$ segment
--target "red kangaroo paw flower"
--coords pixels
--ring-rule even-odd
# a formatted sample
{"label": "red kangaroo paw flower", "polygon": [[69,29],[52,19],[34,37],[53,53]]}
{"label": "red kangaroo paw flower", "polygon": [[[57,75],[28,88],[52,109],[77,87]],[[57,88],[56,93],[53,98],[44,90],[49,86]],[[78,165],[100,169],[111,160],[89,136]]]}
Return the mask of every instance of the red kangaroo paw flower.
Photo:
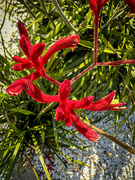
{"label": "red kangaroo paw flower", "polygon": [[57,109],[56,110],[56,117],[55,115],[56,121],[63,120],[65,121],[65,125],[69,127],[72,125],[72,121],[77,130],[88,139],[95,142],[99,139],[99,135],[94,131],[81,122],[76,116],[74,110],[82,108],[88,110],[96,111],[111,110],[111,109],[114,110],[124,109],[124,107],[122,108],[118,108],[118,107],[123,105],[126,103],[118,103],[114,104],[112,103],[115,95],[115,91],[114,91],[107,96],[100,100],[96,102],[92,102],[94,97],[92,96],[86,97],[79,101],[73,100],[69,100],[68,97],[70,93],[71,89],[71,85],[70,81],[66,79],[61,84],[59,90],[59,94],[54,96],[47,95],[45,94],[30,81],[28,81],[26,82],[27,86],[25,86],[25,90],[28,95],[29,95],[34,99],[39,102],[45,103],[54,102],[58,102],[60,103]]}
{"label": "red kangaroo paw flower", "polygon": [[[110,105],[108,105],[108,107],[106,107],[106,109],[105,109],[105,107],[104,107],[104,110],[122,110],[122,109],[126,109],[126,107],[120,107],[121,106],[125,105],[126,103],[116,103],[116,104],[110,104]],[[120,108],[119,107],[120,107]]]}
{"label": "red kangaroo paw flower", "polygon": [[40,61],[39,57],[42,53],[45,47],[45,44],[43,43],[40,43],[33,45],[31,52],[31,60],[36,68],[40,68]]}
{"label": "red kangaroo paw flower", "polygon": [[105,4],[108,0],[90,0],[89,3],[90,7],[92,10],[96,18],[99,18],[99,16],[101,9]]}
{"label": "red kangaroo paw flower", "polygon": [[70,93],[71,89],[71,85],[69,81],[70,80],[65,79],[67,80],[64,80],[61,84],[60,88],[59,89],[59,94],[61,102],[62,102],[66,101]]}
{"label": "red kangaroo paw flower", "polygon": [[111,92],[111,93],[100,100],[98,102],[102,103],[103,102],[108,105],[109,104],[111,103],[115,96],[116,91],[115,91]]}
{"label": "red kangaroo paw flower", "polygon": [[126,3],[127,3],[130,9],[130,14],[133,13],[135,13],[135,0],[124,0],[125,2]]}
{"label": "red kangaroo paw flower", "polygon": [[30,47],[28,41],[25,37],[26,36],[22,35],[19,42],[19,46],[20,46],[24,53],[27,57],[30,61]]}
{"label": "red kangaroo paw flower", "polygon": [[63,38],[59,40],[51,46],[49,50],[47,52],[41,59],[41,63],[42,65],[46,64],[51,56],[56,52],[63,49],[67,48],[74,47],[79,43],[80,39],[78,35],[74,34],[75,35],[72,35],[68,37]]}
{"label": "red kangaroo paw flower", "polygon": [[33,67],[31,66],[33,66],[31,62],[28,61],[27,63],[15,64],[13,67],[14,70],[17,71],[21,71],[25,69],[29,69]]}
{"label": "red kangaroo paw flower", "polygon": [[[29,39],[27,30],[26,29],[24,25],[20,20],[18,23],[19,34],[20,32],[21,37],[19,43],[20,46],[24,53],[27,57],[27,59],[23,59],[20,57],[15,56],[13,58],[15,62],[20,63],[13,66],[13,68],[14,70],[19,71],[32,68],[39,72],[40,76],[41,76],[52,82],[57,85],[60,86],[60,83],[47,75],[43,66],[45,64],[46,64],[49,59],[55,52],[65,48],[74,47],[77,45],[80,40],[79,36],[75,34],[65,38],[63,38],[55,43],[48,51],[44,56],[40,58],[40,56],[42,53],[45,47],[45,44],[43,43],[39,43],[35,45],[32,46]],[[31,78],[33,76],[32,74]]]}
{"label": "red kangaroo paw flower", "polygon": [[65,103],[60,103],[60,104],[56,110],[56,117],[55,115],[56,121],[63,120],[61,121],[65,120],[65,125],[69,127],[72,125],[71,112],[72,110],[67,107]]}
{"label": "red kangaroo paw flower", "polygon": [[56,118],[55,116],[56,120],[56,121],[63,120],[65,120],[65,125],[69,127],[72,125],[72,120],[70,115],[71,113],[69,107],[68,109],[64,103],[60,103],[60,104],[56,110]]}
{"label": "red kangaroo paw flower", "polygon": [[9,86],[6,90],[6,92],[10,95],[11,95],[15,96],[20,94],[24,88],[25,86],[25,84],[27,80],[27,78],[22,78],[18,80],[17,80]]}
{"label": "red kangaroo paw flower", "polygon": [[114,91],[102,99],[98,101],[94,102],[92,102],[89,106],[85,107],[82,108],[84,109],[93,111],[97,111],[112,110],[118,110],[125,109],[125,107],[117,108],[120,106],[125,105],[125,103],[120,103],[112,104],[112,102],[114,98],[116,91]]}
{"label": "red kangaroo paw flower", "polygon": [[53,96],[45,94],[37,87],[36,87],[29,79],[26,83],[25,89],[26,93],[32,97],[34,99],[39,102],[44,103],[56,102],[60,102],[59,97],[58,95]]}
{"label": "red kangaroo paw flower", "polygon": [[75,127],[79,132],[89,140],[92,141],[97,142],[99,139],[99,135],[94,131],[80,121],[76,116],[77,115],[73,115],[72,113],[72,120]]}

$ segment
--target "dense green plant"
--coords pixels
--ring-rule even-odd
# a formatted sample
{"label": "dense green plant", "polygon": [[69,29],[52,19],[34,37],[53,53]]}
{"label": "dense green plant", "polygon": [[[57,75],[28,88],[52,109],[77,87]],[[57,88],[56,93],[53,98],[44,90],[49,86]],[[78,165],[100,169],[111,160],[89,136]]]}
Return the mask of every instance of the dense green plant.
{"label": "dense green plant", "polygon": [[[24,92],[18,96],[12,97],[5,93],[5,89],[13,82],[19,78],[30,74],[31,70],[24,71],[22,73],[11,70],[11,67],[15,64],[12,60],[9,50],[5,48],[4,41],[1,34],[1,38],[5,54],[4,58],[1,54],[0,79],[1,92],[0,95],[0,104],[2,108],[0,110],[0,120],[1,128],[0,132],[3,139],[0,140],[0,156],[1,162],[0,167],[0,173],[4,177],[6,174],[6,180],[10,178],[15,164],[18,162],[20,168],[21,163],[30,157],[29,151],[33,151],[38,152],[40,160],[48,179],[50,178],[48,171],[41,152],[43,147],[54,157],[54,154],[61,159],[65,165],[65,160],[71,163],[77,162],[83,164],[77,160],[73,160],[63,154],[60,148],[65,147],[70,149],[75,148],[80,149],[84,149],[89,146],[84,142],[84,147],[79,147],[75,141],[67,137],[68,133],[80,140],[76,135],[65,127],[63,122],[55,122],[55,115],[56,103],[48,104],[43,104],[36,102]],[[76,33],[80,36],[80,42],[77,48],[73,49],[66,49],[56,53],[51,57],[45,68],[48,75],[60,82],[66,79],[70,80],[76,76],[93,63],[94,20],[92,11],[89,7],[89,1],[74,1],[70,0],[64,1],[42,1],[31,1],[20,0],[11,2],[6,1],[5,13],[9,12],[10,18],[14,16],[14,12],[22,14],[26,12],[27,16],[23,17],[23,21],[27,24],[27,28],[33,45],[39,42],[45,43],[46,47],[44,53],[45,54],[47,50],[55,42],[63,37]],[[133,134],[132,138],[131,147],[133,146],[135,137],[135,128],[134,124],[130,124],[128,118],[134,111],[135,82],[134,69],[134,65],[124,65],[115,67],[97,66],[76,81],[72,86],[72,98],[79,100],[87,96],[95,95],[96,100],[102,98],[114,90],[117,90],[117,98],[121,102],[126,102],[127,110],[117,112],[107,111],[104,117],[112,113],[114,114],[115,128],[114,136],[123,124],[127,123],[129,130]],[[128,59],[134,59],[135,54],[134,49],[134,18],[125,15],[130,11],[121,0],[116,1],[110,0],[102,9],[99,25],[99,37],[97,62],[118,61]],[[45,94],[54,95],[58,93],[57,86],[41,78],[34,82]],[[78,114],[92,123],[103,120],[102,118],[95,121],[88,120],[87,116],[82,109]],[[3,128],[5,122],[8,122],[8,127]],[[118,121],[121,115],[122,118],[121,122]],[[19,55],[23,57],[21,50]],[[37,180],[38,176],[34,169]],[[94,119],[94,112],[91,117]],[[3,27],[1,26],[0,32]],[[123,116],[127,113],[126,117]]]}

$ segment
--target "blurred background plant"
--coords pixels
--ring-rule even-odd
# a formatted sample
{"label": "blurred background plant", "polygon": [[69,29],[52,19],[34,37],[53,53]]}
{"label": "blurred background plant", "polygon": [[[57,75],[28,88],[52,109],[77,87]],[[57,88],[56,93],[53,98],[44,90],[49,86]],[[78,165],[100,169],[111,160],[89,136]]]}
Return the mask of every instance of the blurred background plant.
{"label": "blurred background plant", "polygon": [[[77,149],[85,150],[89,146],[76,135],[76,131],[71,131],[65,126],[63,122],[55,122],[55,110],[58,104],[42,104],[35,101],[24,92],[15,98],[5,93],[5,89],[13,82],[19,78],[30,74],[29,70],[18,72],[11,69],[14,64],[12,57],[17,55],[23,57],[23,54],[19,48],[18,44],[19,36],[18,31],[14,32],[8,44],[4,38],[3,31],[6,17],[17,27],[17,21],[21,19],[27,27],[32,44],[41,42],[46,44],[44,54],[52,44],[63,37],[76,33],[80,36],[80,42],[77,48],[73,49],[66,49],[56,53],[51,57],[45,68],[48,75],[61,82],[65,79],[70,80],[93,63],[93,47],[94,29],[93,14],[89,7],[89,0],[78,1],[68,0],[64,1],[48,0],[16,0],[1,1],[0,9],[3,13],[1,15],[1,24],[0,28],[1,44],[4,53],[0,55],[0,128],[0,132],[1,136],[0,141],[0,170],[1,178],[11,179],[10,178],[16,163],[18,163],[18,169],[26,162],[31,162],[34,153],[38,153],[42,165],[48,179],[51,179],[45,163],[48,152],[56,161],[55,156],[59,158],[66,167],[65,162],[83,164],[79,161],[71,158],[62,153],[61,149],[66,147],[72,151],[77,151]],[[96,112],[87,112],[91,114],[91,119],[88,119],[86,112],[82,110],[78,112],[80,116],[93,124],[112,114],[114,114],[108,120],[114,119],[114,136],[121,127],[126,123],[130,129],[123,134],[132,133],[131,147],[133,147],[135,136],[135,124],[129,122],[129,116],[135,111],[135,70],[133,65],[126,65],[115,67],[96,67],[72,84],[72,98],[79,100],[84,97],[94,95],[96,100],[102,98],[114,90],[118,92],[116,97],[121,102],[126,102],[127,109],[122,111],[115,112],[111,111],[106,111],[104,117],[95,118]],[[129,59],[134,59],[135,55],[134,47],[135,39],[134,35],[135,25],[134,18],[125,15],[130,11],[123,1],[119,0],[118,1],[110,0],[102,9],[99,26],[98,62],[115,61]],[[40,78],[34,82],[44,93],[52,95],[57,94],[58,90],[57,86],[44,79]],[[79,148],[77,140],[75,142],[74,137],[83,142],[84,146]],[[36,177],[38,179],[39,174],[30,163],[33,169]],[[11,46],[16,43],[15,52]],[[20,178],[19,170],[18,175]],[[120,122],[120,117],[122,117]]]}

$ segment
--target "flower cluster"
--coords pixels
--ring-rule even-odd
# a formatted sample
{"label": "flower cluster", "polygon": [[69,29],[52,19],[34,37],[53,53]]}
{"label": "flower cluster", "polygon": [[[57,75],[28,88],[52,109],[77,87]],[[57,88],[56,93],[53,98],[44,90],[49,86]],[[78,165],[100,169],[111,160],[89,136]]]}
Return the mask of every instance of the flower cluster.
{"label": "flower cluster", "polygon": [[46,103],[55,102],[60,103],[56,110],[56,121],[62,120],[65,121],[65,125],[69,127],[73,124],[78,131],[88,139],[95,142],[99,139],[99,135],[94,131],[82,123],[76,115],[75,113],[75,109],[84,109],[94,111],[114,110],[120,110],[126,108],[124,107],[118,108],[118,107],[123,105],[126,103],[118,103],[114,104],[112,103],[115,95],[115,91],[114,91],[107,96],[100,100],[95,102],[93,102],[94,96],[85,97],[79,101],[75,100],[69,100],[68,97],[70,93],[71,89],[71,85],[68,79],[65,79],[61,84],[59,88],[59,94],[57,95],[49,95],[45,94],[36,86],[30,81],[27,81],[27,85],[25,90],[27,94],[31,96],[34,99],[39,102]]}
{"label": "flower cluster", "polygon": [[[54,43],[47,52],[46,54],[41,57],[45,47],[45,43],[40,43],[32,45],[29,38],[28,33],[23,23],[20,20],[18,23],[18,27],[21,38],[20,37],[19,45],[24,53],[26,57],[25,59],[17,56],[13,57],[13,59],[17,64],[14,65],[13,68],[16,71],[21,71],[25,69],[33,68],[33,73],[18,80],[17,80],[6,89],[7,93],[14,96],[19,95],[22,91],[24,89],[26,93],[30,96],[35,100],[42,103],[48,103],[55,102],[59,103],[59,104],[56,110],[56,121],[60,120],[64,121],[66,126],[70,127],[73,124],[78,131],[88,139],[92,141],[97,142],[100,136],[94,131],[80,121],[80,119],[76,116],[75,111],[77,109],[83,109],[93,111],[116,110],[120,110],[126,107],[119,107],[126,103],[113,103],[114,97],[116,92],[114,91],[99,101],[93,102],[94,96],[85,97],[80,100],[69,100],[69,96],[71,91],[71,82],[74,82],[67,79],[60,83],[49,76],[46,73],[44,66],[48,61],[51,56],[56,52],[63,49],[75,47],[79,43],[80,39],[79,36],[75,34],[69,36],[61,39]],[[59,91],[58,95],[48,95],[43,93],[37,86],[33,84],[32,80],[33,81],[41,77],[41,76],[45,78],[53,83],[57,84],[59,87]],[[90,0],[89,2],[91,10],[94,12],[95,18],[99,18],[100,11],[103,6],[108,0]],[[108,63],[110,64],[102,64],[105,65],[114,65],[125,64],[121,61],[114,64]],[[96,34],[95,48],[97,50],[97,40],[98,36]],[[96,50],[95,52],[95,65],[103,65],[96,62]],[[133,0],[127,2],[130,6]],[[97,23],[96,29],[99,27]],[[131,59],[127,62],[131,63]],[[132,63],[135,63],[133,59]],[[129,10],[132,12],[132,9]]]}
{"label": "flower cluster", "polygon": [[71,35],[68,37],[62,38],[52,45],[45,55],[41,57],[39,56],[42,54],[45,47],[45,44],[43,43],[39,43],[32,46],[30,42],[30,40],[28,36],[28,33],[24,25],[20,20],[18,23],[18,27],[21,38],[20,37],[19,45],[24,53],[26,55],[27,59],[22,58],[17,56],[13,57],[13,59],[17,64],[14,65],[13,68],[16,71],[21,71],[25,69],[28,69],[33,68],[34,70],[34,72],[28,76],[22,78],[16,81],[7,88],[7,93],[14,96],[19,95],[25,87],[28,80],[33,81],[41,77],[41,76],[58,85],[60,85],[60,83],[56,81],[47,75],[45,71],[44,66],[48,61],[51,56],[56,52],[62,49],[74,47],[77,45],[80,40],[79,36],[75,34]]}

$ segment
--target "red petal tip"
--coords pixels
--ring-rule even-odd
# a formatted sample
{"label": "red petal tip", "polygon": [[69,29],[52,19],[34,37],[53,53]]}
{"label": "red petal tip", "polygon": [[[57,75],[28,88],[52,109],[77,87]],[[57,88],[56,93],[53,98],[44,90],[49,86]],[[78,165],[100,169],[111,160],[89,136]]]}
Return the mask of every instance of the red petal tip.
{"label": "red petal tip", "polygon": [[18,29],[21,37],[23,35],[28,39],[29,39],[27,30],[26,29],[24,25],[24,23],[22,23],[19,19],[18,24]]}

